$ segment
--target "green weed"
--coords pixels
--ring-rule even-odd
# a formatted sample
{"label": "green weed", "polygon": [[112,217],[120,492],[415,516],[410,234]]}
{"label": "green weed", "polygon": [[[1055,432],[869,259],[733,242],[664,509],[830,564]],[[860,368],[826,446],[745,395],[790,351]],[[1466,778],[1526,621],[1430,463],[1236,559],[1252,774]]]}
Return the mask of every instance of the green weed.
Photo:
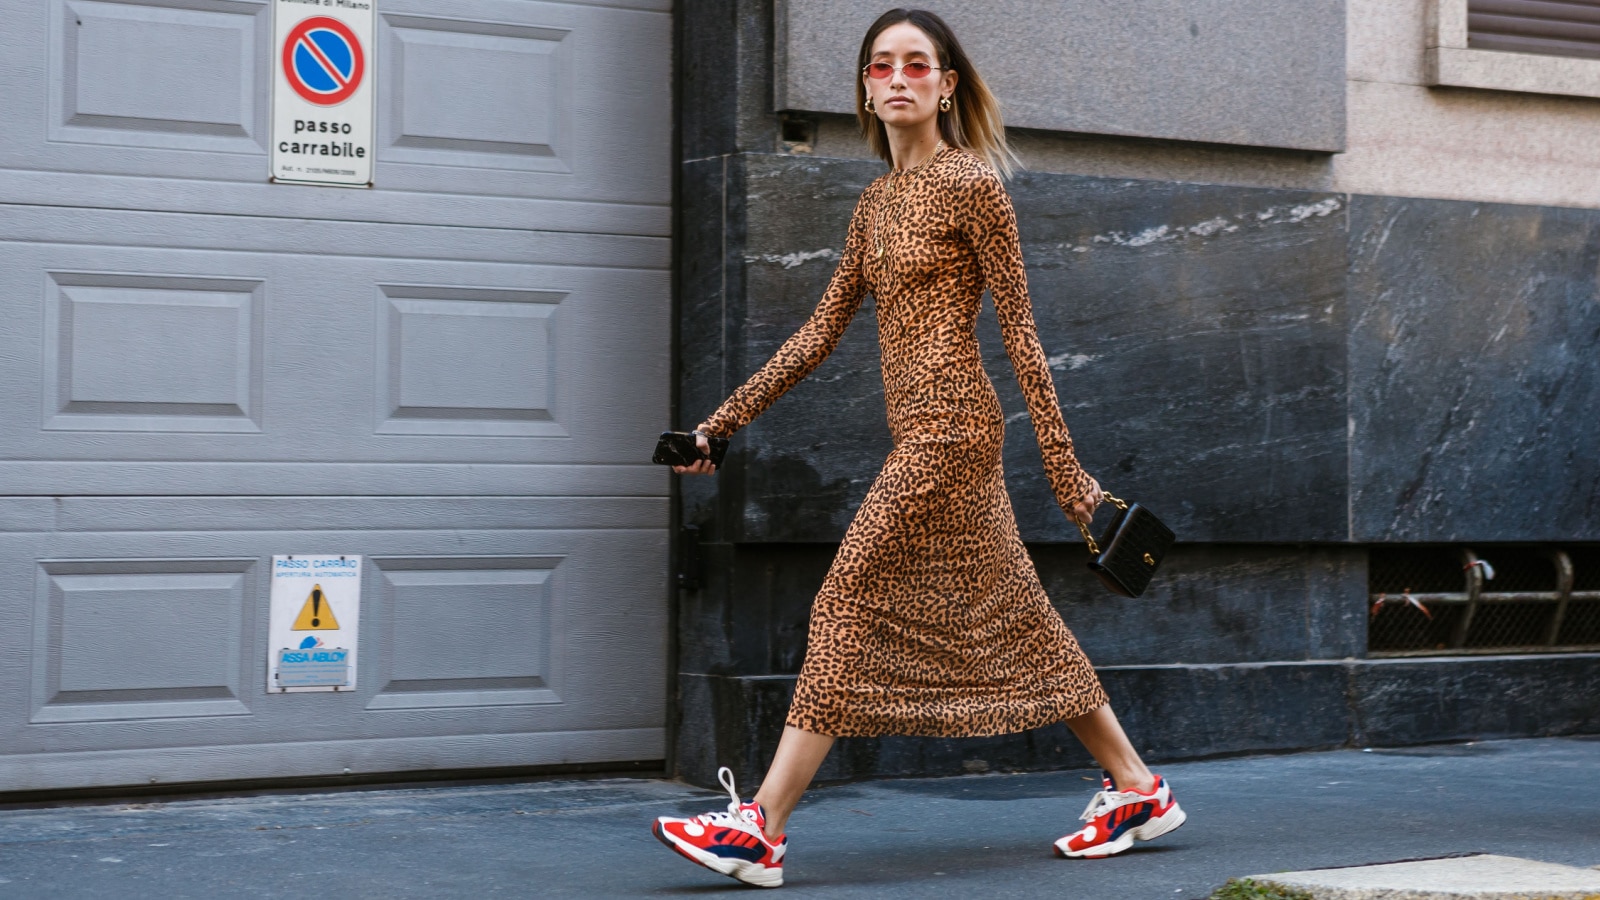
{"label": "green weed", "polygon": [[1315,900],[1310,893],[1298,889],[1260,884],[1248,878],[1230,880],[1211,894],[1209,900]]}

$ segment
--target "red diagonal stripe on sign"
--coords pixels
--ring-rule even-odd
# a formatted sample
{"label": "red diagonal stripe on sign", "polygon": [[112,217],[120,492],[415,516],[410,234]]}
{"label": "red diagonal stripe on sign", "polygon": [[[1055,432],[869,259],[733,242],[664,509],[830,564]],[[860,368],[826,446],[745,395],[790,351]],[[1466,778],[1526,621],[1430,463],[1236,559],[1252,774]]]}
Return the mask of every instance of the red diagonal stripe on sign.
{"label": "red diagonal stripe on sign", "polygon": [[317,61],[322,65],[341,88],[347,86],[348,81],[337,68],[323,53],[310,38],[310,32],[301,37],[301,44],[309,50]]}

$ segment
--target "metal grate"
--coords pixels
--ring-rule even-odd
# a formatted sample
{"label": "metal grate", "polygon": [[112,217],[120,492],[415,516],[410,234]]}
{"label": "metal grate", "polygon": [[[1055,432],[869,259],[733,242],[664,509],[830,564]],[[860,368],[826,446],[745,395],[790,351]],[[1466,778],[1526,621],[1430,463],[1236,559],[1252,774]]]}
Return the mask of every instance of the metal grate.
{"label": "metal grate", "polygon": [[1600,0],[1468,0],[1468,44],[1470,48],[1585,58],[1600,58]]}
{"label": "metal grate", "polygon": [[1410,548],[1380,547],[1369,553],[1369,652],[1375,655],[1412,655],[1436,653],[1533,652],[1600,648],[1600,549],[1565,550],[1523,547],[1497,547],[1478,554],[1467,548]]}
{"label": "metal grate", "polygon": [[1446,649],[1464,607],[1432,602],[1430,595],[1463,591],[1465,580],[1461,551],[1447,548],[1374,548],[1369,555],[1369,591],[1370,597],[1369,652],[1414,652]]}

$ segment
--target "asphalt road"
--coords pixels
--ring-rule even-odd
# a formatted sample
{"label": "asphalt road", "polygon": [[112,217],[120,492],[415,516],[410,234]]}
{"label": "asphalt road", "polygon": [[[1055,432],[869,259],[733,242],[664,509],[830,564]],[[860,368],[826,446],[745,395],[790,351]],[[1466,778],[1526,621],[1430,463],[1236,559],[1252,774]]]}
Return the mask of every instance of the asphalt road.
{"label": "asphalt road", "polygon": [[[791,820],[785,895],[837,898],[1096,898],[1196,900],[1233,876],[1484,851],[1588,867],[1600,865],[1600,736],[1215,760],[1161,766],[1190,817],[1182,830],[1108,860],[1056,860],[1049,843],[1070,829],[1096,787],[1096,773],[1074,772],[885,780],[814,789]],[[84,805],[44,809],[0,809],[0,898],[228,898],[687,897],[758,891],[693,865],[656,842],[647,825],[656,814],[693,814],[721,805],[716,794],[674,783],[637,779],[596,779]]]}

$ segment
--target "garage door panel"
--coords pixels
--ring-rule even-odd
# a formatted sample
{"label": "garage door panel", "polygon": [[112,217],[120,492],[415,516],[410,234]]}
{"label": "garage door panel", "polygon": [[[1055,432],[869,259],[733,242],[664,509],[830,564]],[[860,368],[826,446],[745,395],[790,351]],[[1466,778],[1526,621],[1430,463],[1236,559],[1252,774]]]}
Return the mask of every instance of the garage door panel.
{"label": "garage door panel", "polygon": [[421,260],[661,270],[670,267],[670,241],[666,238],[618,234],[585,234],[478,227],[430,226],[365,222],[359,223],[257,216],[243,213],[218,215],[69,208],[61,205],[8,205],[0,222],[0,242],[90,245],[94,253],[107,244],[128,248],[156,248],[177,251],[228,251],[269,254],[312,255],[385,259],[400,263]]}
{"label": "garage door panel", "polygon": [[[560,702],[552,660],[552,611],[557,595],[565,592],[564,556],[524,556],[479,558],[386,558],[374,560],[388,613],[383,642],[393,649],[378,672],[382,687],[367,709],[432,709]],[[464,630],[447,623],[474,622],[479,626]],[[440,597],[449,597],[447,612],[440,609]]]}
{"label": "garage door panel", "polygon": [[42,374],[44,430],[196,432],[260,432],[264,327],[264,283],[258,280],[91,273],[51,272],[45,302]]}
{"label": "garage door panel", "polygon": [[[0,461],[0,493],[10,497],[56,497],[70,494],[124,496],[261,496],[312,497],[325,495],[422,497],[444,495],[473,498],[503,496],[594,498],[666,496],[672,475],[665,467],[651,465],[561,464],[488,464],[460,465],[381,463],[330,463],[130,462]],[[654,437],[633,435],[630,442],[648,454]]]}
{"label": "garage door panel", "polygon": [[[221,191],[215,182],[192,179],[129,178],[119,175],[0,169],[0,196],[13,203],[28,206],[167,211],[220,216],[286,218],[309,224],[323,222],[340,229],[355,216],[365,224],[410,224],[421,220],[441,226],[470,229],[520,229],[529,245],[511,253],[538,252],[563,237],[604,236],[669,236],[672,213],[667,203],[499,197],[484,195],[437,194],[422,196],[381,190],[340,192],[360,196],[343,206],[330,205],[318,194],[328,189],[241,182]],[[478,258],[484,250],[463,251],[461,258]],[[365,240],[346,231],[346,240]],[[435,256],[439,251],[424,251],[420,256]]]}
{"label": "garage door panel", "polygon": [[121,751],[42,752],[24,757],[0,756],[0,783],[10,790],[26,791],[285,778],[433,770],[516,767],[569,764],[576,760],[645,761],[661,759],[666,751],[663,728],[555,732],[522,732],[269,744],[203,744]]}
{"label": "garage door panel", "polygon": [[[671,83],[670,16],[646,10],[528,0],[460,0],[445,18],[426,0],[387,0],[379,12],[376,189],[329,198],[327,191],[277,185],[278,192],[295,192],[321,216],[373,221],[382,194],[419,194],[406,203],[413,220],[430,221],[434,193],[662,205],[670,201],[670,104],[641,101],[639,86]],[[25,68],[0,103],[0,121],[45,123],[45,129],[17,128],[0,131],[0,168],[214,181],[249,186],[266,182],[271,44],[270,9],[264,0],[52,0],[6,6],[11,45],[47,48],[46,65]],[[577,71],[578,59],[596,62]]]}
{"label": "garage door panel", "polygon": [[[665,150],[631,135],[670,135],[669,105],[630,103],[624,119],[613,115],[641,86],[672,77],[666,17],[637,11],[523,0],[481,0],[461,4],[448,19],[436,16],[437,6],[415,0],[386,3],[380,14],[380,52],[386,54],[385,115],[378,161],[391,166],[396,189],[519,196],[534,188],[540,196],[566,196],[539,186],[553,175],[590,188],[586,194],[632,202],[669,200],[660,189],[670,181]],[[463,104],[455,85],[468,85],[474,102]],[[626,121],[626,138],[615,130]]]}
{"label": "garage door panel", "polygon": [[267,95],[257,83],[266,73],[257,63],[271,50],[270,7],[258,0],[181,0],[165,3],[92,0],[50,0],[49,45],[51,49],[47,104],[49,140],[55,142],[215,151],[256,155],[266,153]]}
{"label": "garage door panel", "polygon": [[[314,462],[565,463],[639,464],[648,458],[647,435],[665,425],[668,359],[639,349],[665,346],[670,332],[665,303],[641,310],[638,300],[667,294],[665,271],[513,266],[95,247],[92,256],[105,269],[85,272],[83,250],[43,245],[0,243],[0,292],[18,313],[19,326],[0,335],[0,348],[10,360],[0,410],[14,426],[0,433],[0,454],[10,460],[172,460]],[[616,378],[619,364],[633,375]],[[48,489],[73,494],[67,484]]]}
{"label": "garage door panel", "polygon": [[[573,46],[571,29],[480,22],[386,13],[380,17],[390,80],[400,89],[391,92],[384,158],[388,161],[570,173],[572,152]],[[451,83],[474,85],[474,103],[454,103],[450,92],[438,86]]]}
{"label": "garage door panel", "polygon": [[563,291],[520,291],[438,286],[380,285],[377,316],[377,432],[384,434],[570,436],[573,398],[562,357],[576,352],[561,305],[570,295]]}
{"label": "garage door panel", "polygon": [[[261,743],[659,727],[665,687],[665,536],[659,529],[641,529],[366,532],[0,534],[0,580],[6,605],[30,609],[34,618],[23,689],[0,698],[0,739],[11,753],[134,749],[195,743]],[[347,695],[268,694],[266,690],[266,605],[271,554],[330,550],[370,555],[363,573],[359,688]],[[594,635],[605,635],[609,654],[593,655]]]}
{"label": "garage door panel", "polygon": [[41,561],[36,566],[31,723],[121,721],[248,714],[249,708],[242,700],[247,672],[240,648],[252,643],[246,611],[252,604],[254,559]]}
{"label": "garage door panel", "polygon": [[115,496],[67,496],[52,498],[6,498],[0,505],[0,532],[90,533],[153,530],[206,533],[261,530],[263,521],[288,531],[368,530],[385,532],[427,528],[442,521],[470,531],[488,529],[537,530],[557,521],[567,528],[585,530],[657,528],[667,514],[668,500],[664,495],[643,497],[453,496],[340,496],[336,497],[266,496],[237,497],[219,501],[209,497]]}

